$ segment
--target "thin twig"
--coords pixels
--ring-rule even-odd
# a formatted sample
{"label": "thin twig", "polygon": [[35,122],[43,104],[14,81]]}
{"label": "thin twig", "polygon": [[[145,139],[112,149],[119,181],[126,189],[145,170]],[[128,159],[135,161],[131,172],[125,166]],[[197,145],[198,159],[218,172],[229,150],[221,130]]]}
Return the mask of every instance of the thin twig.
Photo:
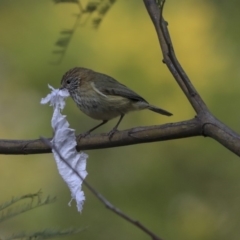
{"label": "thin twig", "polygon": [[151,18],[156,30],[161,48],[163,56],[164,61],[178,84],[181,88],[196,112],[197,113],[203,112],[208,110],[204,102],[192,84],[186,73],[181,66],[176,57],[173,46],[167,26],[167,22],[164,19],[162,14],[165,1],[160,4],[160,9],[155,0],[143,0],[147,10]]}
{"label": "thin twig", "polygon": [[188,79],[184,73],[183,69],[181,69],[179,64],[176,63],[175,59],[176,59],[173,46],[171,40],[170,42],[170,37],[168,33],[169,32],[165,30],[165,28],[167,25],[166,21],[164,20],[163,15],[164,6],[166,1],[164,0],[162,0],[160,6],[160,12],[159,25],[162,32],[163,37],[168,48],[168,56],[171,60],[174,66],[184,83],[188,91],[188,92],[191,96],[195,96],[196,95],[196,91],[194,87],[193,87]]}
{"label": "thin twig", "polygon": [[140,229],[148,235],[154,240],[163,240],[163,239],[159,237],[142,224],[138,221],[133,219],[124,213],[119,209],[117,208],[112,204],[101,194],[96,190],[83,178],[81,176],[69,163],[61,154],[54,144],[52,144],[49,140],[49,139],[42,137],[39,138],[47,145],[55,151],[60,158],[78,177],[89,190],[100,202],[104,204],[106,208],[107,208],[122,218],[131,223]]}

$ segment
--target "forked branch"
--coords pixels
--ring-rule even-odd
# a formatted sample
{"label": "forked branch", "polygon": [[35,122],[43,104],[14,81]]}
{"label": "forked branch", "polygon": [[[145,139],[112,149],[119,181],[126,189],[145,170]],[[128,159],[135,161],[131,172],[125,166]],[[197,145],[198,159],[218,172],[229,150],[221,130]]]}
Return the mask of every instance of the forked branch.
{"label": "forked branch", "polygon": [[[210,137],[215,140],[234,153],[240,156],[240,136],[228,127],[222,123],[210,112],[178,61],[174,51],[167,24],[162,15],[164,5],[165,1],[163,0],[159,6],[156,0],[143,0],[144,4],[155,27],[163,55],[163,61],[186,96],[196,113],[196,117],[190,120],[180,122],[148,127],[139,127],[119,132],[116,133],[110,141],[106,134],[90,135],[78,141],[77,150],[97,149],[116,147],[142,143],[161,141],[198,136]],[[48,153],[52,150],[39,139],[33,140],[0,140],[0,154],[31,154]]]}

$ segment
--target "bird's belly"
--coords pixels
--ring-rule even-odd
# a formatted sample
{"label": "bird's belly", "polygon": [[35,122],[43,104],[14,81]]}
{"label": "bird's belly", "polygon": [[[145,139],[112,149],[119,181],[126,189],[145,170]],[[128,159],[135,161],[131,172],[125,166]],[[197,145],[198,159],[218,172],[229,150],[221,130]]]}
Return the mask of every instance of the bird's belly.
{"label": "bird's belly", "polygon": [[86,111],[86,109],[82,109],[83,112],[90,117],[97,120],[109,120],[114,118],[122,114],[119,114],[121,113],[114,111],[116,112],[110,111],[112,112],[103,111],[105,112],[99,111]]}
{"label": "bird's belly", "polygon": [[109,120],[126,113],[130,111],[136,110],[134,106],[130,100],[126,98],[124,98],[120,96],[108,96],[107,98],[95,96],[96,97],[86,97],[80,96],[82,97],[78,99],[78,101],[75,100],[79,109],[84,113],[90,117],[94,119],[101,120]]}

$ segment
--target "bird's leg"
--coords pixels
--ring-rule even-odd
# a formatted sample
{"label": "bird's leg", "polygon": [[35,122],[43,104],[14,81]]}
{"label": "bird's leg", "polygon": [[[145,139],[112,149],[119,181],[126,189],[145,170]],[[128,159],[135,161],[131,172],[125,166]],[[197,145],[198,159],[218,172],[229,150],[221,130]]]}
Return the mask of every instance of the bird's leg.
{"label": "bird's leg", "polygon": [[108,133],[109,139],[111,139],[117,130],[118,127],[124,116],[124,115],[123,113],[120,117],[120,118],[115,127]]}
{"label": "bird's leg", "polygon": [[103,125],[107,123],[109,121],[107,120],[103,120],[101,123],[87,131],[87,132],[80,134],[77,139],[79,140],[83,137],[85,137],[91,133],[93,131]]}

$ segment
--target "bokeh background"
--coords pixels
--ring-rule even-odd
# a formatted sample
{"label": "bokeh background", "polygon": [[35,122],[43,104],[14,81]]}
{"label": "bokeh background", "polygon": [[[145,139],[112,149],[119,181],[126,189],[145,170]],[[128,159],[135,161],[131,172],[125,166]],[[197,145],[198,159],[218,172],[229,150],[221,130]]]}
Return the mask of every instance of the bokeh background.
{"label": "bokeh background", "polygon": [[[65,71],[76,66],[83,66],[112,76],[136,91],[152,103],[174,113],[173,117],[169,118],[147,111],[137,112],[126,116],[119,129],[181,121],[193,118],[195,113],[165,66],[161,63],[162,57],[155,31],[142,1],[116,1],[96,31],[91,25],[91,19],[84,25],[78,28],[61,63],[54,66],[59,57],[51,52],[58,49],[54,44],[60,36],[60,30],[72,28],[78,9],[74,4],[55,4],[49,0],[41,1],[19,0],[0,0],[0,130],[2,139],[35,139],[41,136],[51,137],[52,133],[50,125],[52,109],[45,105],[40,105],[40,99],[49,93],[48,83],[57,88]],[[210,138],[196,137],[185,139],[100,150],[85,151],[89,154],[87,169],[89,174],[87,180],[110,201],[127,214],[143,223],[153,231],[166,240],[223,240],[227,239],[236,240],[240,239],[240,162],[238,157]],[[164,15],[167,20],[177,56],[195,86],[213,113],[226,124],[236,131],[240,132],[239,90],[240,86],[239,56],[240,50],[239,16],[240,1],[204,0],[206,1],[188,0],[181,1],[173,0],[166,3]],[[77,235],[65,237],[68,239],[136,239],[140,240],[149,239],[144,233],[104,208],[86,188],[86,200],[82,214],[77,213],[74,203],[71,208],[67,204],[70,199],[69,191],[56,170],[52,154],[22,156],[0,156],[0,203],[5,202],[15,196],[36,192],[40,189],[47,195],[58,196],[56,203],[34,210],[5,222],[0,225],[0,237],[21,231],[29,232],[47,228],[64,228],[73,227],[86,229]],[[98,123],[79,112],[72,100],[68,99],[64,112],[73,128],[80,134]],[[108,132],[117,121],[113,120],[97,132]]]}

